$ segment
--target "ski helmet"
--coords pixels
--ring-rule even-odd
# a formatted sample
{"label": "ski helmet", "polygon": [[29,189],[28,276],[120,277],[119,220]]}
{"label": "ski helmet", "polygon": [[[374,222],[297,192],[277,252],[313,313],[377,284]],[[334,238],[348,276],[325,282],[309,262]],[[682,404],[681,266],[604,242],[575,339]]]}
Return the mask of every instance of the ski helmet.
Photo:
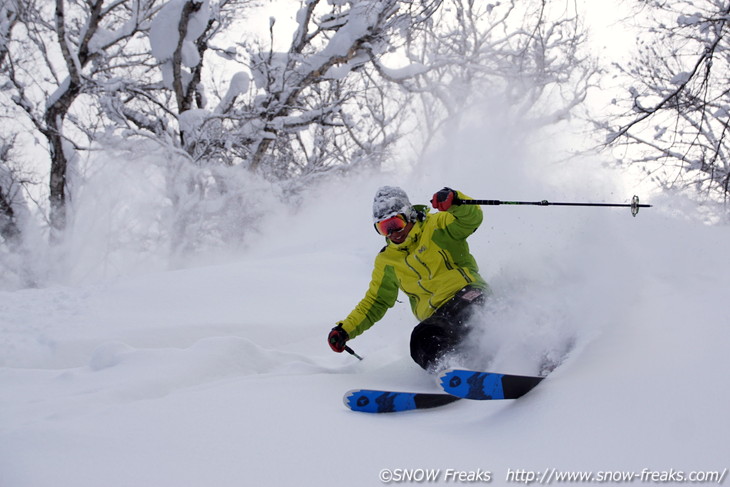
{"label": "ski helmet", "polygon": [[383,186],[377,190],[373,203],[373,221],[375,223],[402,213],[408,221],[415,221],[417,216],[415,209],[412,206],[406,193],[402,188],[393,186]]}

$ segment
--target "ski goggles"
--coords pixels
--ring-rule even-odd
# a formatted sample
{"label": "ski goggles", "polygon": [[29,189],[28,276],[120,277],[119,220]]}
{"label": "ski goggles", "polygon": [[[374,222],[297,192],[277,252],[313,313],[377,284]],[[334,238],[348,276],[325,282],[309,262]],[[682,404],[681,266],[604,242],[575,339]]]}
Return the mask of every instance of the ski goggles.
{"label": "ski goggles", "polygon": [[374,224],[376,231],[383,236],[387,236],[395,232],[401,231],[407,226],[408,222],[404,214],[399,214],[392,217],[379,221]]}

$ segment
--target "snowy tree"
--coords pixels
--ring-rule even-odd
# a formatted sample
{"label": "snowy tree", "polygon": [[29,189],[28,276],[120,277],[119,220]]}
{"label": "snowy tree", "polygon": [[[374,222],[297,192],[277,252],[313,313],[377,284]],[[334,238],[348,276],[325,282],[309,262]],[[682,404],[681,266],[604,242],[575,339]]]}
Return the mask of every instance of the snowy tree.
{"label": "snowy tree", "polygon": [[[303,178],[339,167],[356,166],[361,163],[378,164],[386,157],[388,148],[397,138],[394,121],[401,113],[389,83],[373,67],[373,62],[394,49],[399,35],[429,16],[434,5],[424,2],[377,1],[329,2],[314,0],[303,2],[296,16],[296,26],[287,50],[277,52],[274,32],[275,18],[269,19],[271,35],[268,40],[245,37],[230,43],[230,28],[238,20],[230,12],[241,12],[230,2],[222,2],[214,8],[206,2],[176,0],[169,2],[155,18],[150,33],[150,43],[162,75],[162,82],[151,82],[133,92],[121,89],[107,106],[110,118],[124,119],[129,133],[163,139],[189,155],[195,164],[237,165],[275,180]],[[224,58],[226,71],[235,72],[222,80],[216,75]]]}
{"label": "snowy tree", "polygon": [[[525,113],[535,108],[549,87],[571,85],[570,94],[553,113],[543,114],[544,120],[560,120],[582,99],[592,69],[584,69],[576,53],[580,40],[575,17],[550,21],[546,2],[483,4],[463,0],[404,2],[396,1],[303,1],[296,17],[296,27],[287,51],[274,50],[274,19],[270,19],[271,37],[268,42],[248,36],[231,40],[232,28],[241,26],[253,3],[245,0],[171,0],[165,3],[152,0],[121,0],[111,3],[56,0],[54,9],[41,2],[26,2],[4,18],[23,24],[2,53],[15,104],[22,109],[47,140],[51,159],[50,198],[52,227],[58,231],[64,228],[70,163],[81,148],[116,137],[126,141],[140,137],[151,139],[199,167],[240,166],[274,180],[302,179],[335,169],[381,164],[409,125],[404,124],[412,94],[418,93],[425,107],[442,111],[427,113],[417,121],[435,127],[459,112],[478,83],[503,92],[517,110]],[[226,192],[225,177],[203,177]],[[40,68],[41,77],[30,74]]]}
{"label": "snowy tree", "polygon": [[3,72],[7,80],[4,85],[13,103],[24,112],[34,126],[46,139],[51,162],[49,187],[51,235],[56,240],[66,226],[70,168],[80,148],[89,144],[93,126],[96,122],[94,114],[88,111],[87,101],[96,94],[104,83],[113,80],[116,71],[141,55],[136,36],[147,28],[151,15],[156,11],[155,0],[120,0],[115,2],[70,0],[57,0],[53,3],[37,0],[10,0],[5,6],[4,19],[13,19],[14,24],[4,29],[4,51],[1,59]]}
{"label": "snowy tree", "polygon": [[411,92],[419,94],[423,122],[427,128],[424,134],[424,148],[441,126],[458,124],[462,113],[478,97],[486,93],[505,102],[513,116],[532,127],[546,126],[566,119],[585,99],[588,89],[593,86],[599,70],[585,48],[585,37],[578,12],[570,2],[544,0],[496,2],[475,2],[468,0],[445,0],[442,6],[429,20],[415,27],[407,39],[405,50],[411,62],[429,67],[427,71],[407,84]]}
{"label": "snowy tree", "polygon": [[27,245],[30,239],[31,217],[25,194],[25,186],[31,183],[24,171],[20,170],[15,162],[14,137],[0,137],[0,287],[23,287],[34,286],[36,282],[37,265]]}
{"label": "snowy tree", "polygon": [[622,110],[617,122],[601,124],[609,133],[608,142],[619,149],[623,163],[640,165],[661,188],[689,190],[696,196],[727,203],[730,195],[730,140],[728,132],[730,117],[730,93],[727,88],[727,79],[730,72],[730,3],[723,0],[681,0],[672,2],[660,1],[641,2],[650,20],[649,26],[641,32],[638,53],[635,59],[621,68],[621,73],[629,78],[630,85],[624,97],[616,102]]}
{"label": "snowy tree", "polygon": [[0,66],[8,53],[8,45],[10,38],[10,34],[15,23],[17,23],[19,6],[8,2],[4,2],[0,7]]}
{"label": "snowy tree", "polygon": [[[214,2],[189,0],[170,0],[154,16],[148,34],[151,56],[148,70],[135,69],[125,76],[125,84],[108,85],[99,100],[100,118],[106,122],[103,143],[119,147],[133,139],[155,142],[167,155],[158,159],[168,165],[166,193],[173,206],[175,242],[221,234],[221,212],[254,208],[250,185],[240,183],[242,173],[284,183],[295,191],[323,173],[368,165],[376,167],[389,156],[389,148],[399,139],[398,119],[405,114],[399,107],[399,97],[373,67],[373,60],[393,49],[393,39],[430,14],[429,3],[389,1],[330,2],[304,1],[296,14],[296,24],[287,50],[276,50],[275,18],[269,20],[270,38],[231,34],[247,26],[246,12],[255,12],[255,6],[241,0]],[[237,214],[238,228],[250,226],[252,215]]]}
{"label": "snowy tree", "polygon": [[20,228],[17,217],[20,192],[20,186],[19,181],[10,166],[10,152],[13,145],[13,141],[2,141],[0,144],[0,240],[9,246],[14,247],[18,242],[21,236]]}
{"label": "snowy tree", "polygon": [[[277,18],[268,19],[268,36],[249,33],[251,24],[262,12],[252,0],[55,0],[52,6],[39,0],[5,2],[0,53],[6,111],[21,112],[47,144],[50,160],[50,234],[57,239],[76,213],[71,195],[80,193],[97,165],[144,161],[133,167],[148,190],[160,193],[152,203],[161,217],[150,230],[151,238],[140,235],[138,242],[169,241],[174,253],[186,253],[214,242],[240,241],[260,213],[261,192],[290,197],[324,174],[340,174],[357,167],[377,167],[392,159],[405,135],[422,134],[416,153],[425,151],[441,125],[458,122],[461,111],[474,99],[473,93],[488,90],[506,101],[516,115],[538,126],[563,120],[581,102],[596,70],[579,52],[582,39],[576,12],[565,16],[565,1],[530,0],[488,4],[459,0],[306,0],[299,3],[291,30],[277,29]],[[127,208],[113,206],[115,215],[127,215]]]}
{"label": "snowy tree", "polygon": [[[428,15],[428,6],[396,2],[304,2],[297,16],[297,27],[289,49],[281,53],[249,36],[233,37],[234,25],[240,29],[253,2],[242,0],[201,1],[195,0],[131,0],[105,1],[57,0],[53,2],[7,0],[0,11],[0,62],[2,66],[2,116],[12,120],[22,114],[45,143],[49,154],[49,219],[52,241],[58,242],[68,224],[73,192],[79,191],[90,155],[106,149],[134,158],[155,152],[148,141],[160,149],[154,163],[166,167],[165,195],[174,207],[171,240],[186,248],[190,230],[207,237],[231,238],[228,228],[244,228],[233,214],[221,219],[221,212],[250,211],[255,192],[227,167],[277,180],[307,177],[334,168],[381,162],[395,139],[391,125],[400,113],[374,71],[365,69],[369,61],[389,49],[388,38]],[[9,126],[22,132],[24,126],[15,122]]]}

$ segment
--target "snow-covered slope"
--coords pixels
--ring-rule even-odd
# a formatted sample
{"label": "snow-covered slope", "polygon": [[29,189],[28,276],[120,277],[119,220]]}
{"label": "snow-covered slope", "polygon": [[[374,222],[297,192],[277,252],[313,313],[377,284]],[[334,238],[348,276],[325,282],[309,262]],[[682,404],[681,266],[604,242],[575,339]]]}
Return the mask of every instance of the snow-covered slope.
{"label": "snow-covered slope", "polygon": [[563,362],[539,388],[517,402],[487,403],[463,401],[435,410],[397,415],[369,415],[350,412],[342,405],[342,393],[357,386],[435,392],[437,385],[408,358],[408,337],[414,322],[405,302],[396,306],[382,322],[350,344],[365,360],[331,353],[324,340],[330,327],[349,312],[367,287],[373,257],[383,244],[370,225],[371,196],[380,184],[401,184],[415,202],[424,202],[445,183],[478,198],[626,201],[632,194],[620,194],[602,178],[559,177],[514,164],[500,171],[464,165],[450,171],[434,163],[416,176],[368,178],[315,191],[297,215],[273,215],[256,249],[225,264],[76,285],[0,294],[0,483],[3,487],[280,486],[376,486],[382,469],[443,469],[450,469],[491,472],[492,485],[505,485],[510,471],[550,469],[588,471],[722,470],[728,466],[727,376],[730,336],[727,317],[729,228],[707,226],[670,216],[668,199],[632,218],[627,209],[508,207],[485,208],[486,221],[469,242],[495,293],[482,318],[484,330],[478,345],[484,365],[502,372],[535,373],[545,358]]}

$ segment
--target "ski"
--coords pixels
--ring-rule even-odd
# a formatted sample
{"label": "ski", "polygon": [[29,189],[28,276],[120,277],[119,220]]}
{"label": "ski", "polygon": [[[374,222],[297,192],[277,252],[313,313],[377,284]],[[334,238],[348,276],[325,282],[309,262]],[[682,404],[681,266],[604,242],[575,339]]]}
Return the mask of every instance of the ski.
{"label": "ski", "polygon": [[519,398],[531,390],[542,381],[544,377],[532,376],[525,376],[456,369],[448,369],[440,373],[439,377],[441,386],[446,393],[461,398],[480,400],[490,400],[513,399]]}
{"label": "ski", "polygon": [[345,406],[354,411],[372,413],[380,413],[399,412],[434,408],[452,403],[460,399],[489,400],[516,399],[530,391],[542,381],[544,377],[534,376],[526,376],[456,369],[447,369],[439,374],[439,382],[445,393],[421,393],[364,389],[357,389],[349,391],[345,394],[343,399]]}
{"label": "ski", "polygon": [[347,391],[343,399],[345,406],[354,411],[372,413],[380,413],[399,412],[433,408],[453,403],[461,398],[445,393],[420,393],[361,389]]}

